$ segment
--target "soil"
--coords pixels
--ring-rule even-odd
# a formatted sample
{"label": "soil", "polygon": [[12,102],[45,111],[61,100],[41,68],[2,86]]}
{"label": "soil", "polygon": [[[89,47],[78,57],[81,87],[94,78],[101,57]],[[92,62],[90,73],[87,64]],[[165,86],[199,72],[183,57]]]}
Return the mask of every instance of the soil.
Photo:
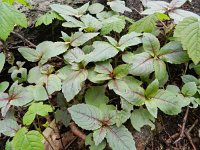
{"label": "soil", "polygon": [[[193,143],[197,150],[200,149],[200,115],[200,108],[195,108],[197,109],[190,108],[185,126],[186,130],[192,129],[191,130],[188,137],[184,136],[180,141],[175,144],[174,143],[179,137],[181,130],[182,125],[186,110],[186,107],[181,114],[177,116],[169,116],[165,115],[160,112],[157,120],[156,121],[156,131],[150,131],[149,127],[144,127],[141,132],[137,132],[133,130],[129,123],[126,124],[130,131],[132,131],[133,135],[136,140],[137,149],[140,150],[190,150],[194,149],[192,145]],[[73,6],[82,4],[88,2],[89,0],[35,0],[31,0],[32,8],[31,10],[23,7],[18,7],[21,11],[25,12],[29,20],[29,28],[20,30],[16,28],[15,32],[18,32],[29,40],[35,44],[37,44],[45,40],[57,41],[60,36],[60,31],[66,31],[66,29],[62,28],[59,22],[55,21],[52,25],[48,26],[41,26],[37,28],[34,27],[34,23],[36,18],[40,15],[49,10],[49,4],[55,3],[59,3],[68,4]],[[126,15],[136,20],[142,17],[137,13],[143,10],[140,0],[125,0],[127,6],[134,11],[131,13],[126,13]],[[16,35],[12,35],[6,43],[5,43],[11,51],[16,51],[17,48],[24,45],[23,41],[15,36]],[[188,3],[183,6],[184,10],[189,10],[196,13],[200,15],[200,0],[194,0],[190,3]],[[76,138],[69,142],[70,144],[67,149],[71,150],[84,149],[89,149],[83,145],[83,140]],[[183,68],[184,67],[180,67],[174,68],[170,74],[175,84],[180,84],[179,77],[176,75],[181,75]],[[103,0],[94,0],[100,2],[106,2]]]}

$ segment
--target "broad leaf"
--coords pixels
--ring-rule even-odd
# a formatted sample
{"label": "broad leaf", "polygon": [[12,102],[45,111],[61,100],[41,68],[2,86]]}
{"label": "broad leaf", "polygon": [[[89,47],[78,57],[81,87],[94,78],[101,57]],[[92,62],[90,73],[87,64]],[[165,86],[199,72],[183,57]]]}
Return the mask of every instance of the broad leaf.
{"label": "broad leaf", "polygon": [[193,96],[197,91],[197,86],[196,86],[195,82],[189,82],[185,84],[184,84],[181,91],[184,95],[185,96]]}
{"label": "broad leaf", "polygon": [[85,146],[86,144],[87,146],[90,145],[89,148],[91,150],[104,150],[106,146],[106,141],[104,140],[98,145],[96,146],[92,138],[92,134],[90,132],[90,134],[86,136],[85,142]]}
{"label": "broad leaf", "polygon": [[0,120],[0,133],[1,133],[7,136],[13,137],[18,129],[20,129],[20,127],[15,120],[8,118],[3,119],[5,120]]}
{"label": "broad leaf", "polygon": [[200,83],[200,81],[195,77],[191,75],[184,75],[180,77],[183,79],[181,80],[185,83],[192,82],[198,83],[196,84]]}
{"label": "broad leaf", "polygon": [[151,98],[151,97],[155,96],[155,95],[157,92],[159,88],[159,83],[157,79],[154,80],[154,81],[147,86],[145,93],[146,96]]}
{"label": "broad leaf", "polygon": [[200,35],[199,37],[200,31],[200,22],[197,18],[191,17],[185,19],[177,25],[174,33],[174,37],[178,37],[182,44],[184,50],[187,50],[189,56],[193,61],[196,65],[199,61],[200,63]]}
{"label": "broad leaf", "polygon": [[120,0],[113,0],[115,1],[107,2],[107,3],[111,8],[112,10],[120,13],[124,13],[124,11],[132,12],[133,11],[129,8],[125,6],[125,2]]}
{"label": "broad leaf", "polygon": [[27,25],[27,20],[24,14],[23,14],[19,11],[13,6],[9,4],[2,2],[0,4],[0,31],[1,35],[0,33],[0,38],[5,41],[9,35],[12,30],[13,30],[15,25],[20,25],[18,26],[25,27],[26,29]]}
{"label": "broad leaf", "polygon": [[20,150],[24,149],[29,150],[43,150],[44,148],[44,144],[42,143],[43,137],[38,131],[33,130],[28,132],[29,131],[25,128],[21,128],[16,134],[12,141],[12,145],[15,150]]}
{"label": "broad leaf", "polygon": [[130,66],[129,64],[123,64],[118,66],[113,70],[113,74],[116,79],[120,79],[128,75]]}
{"label": "broad leaf", "polygon": [[[130,64],[130,68],[129,73],[133,75],[142,76],[148,75],[154,71],[153,64],[153,59],[149,53],[146,52],[142,53],[134,55],[134,56],[131,61],[131,64],[130,61],[126,63],[129,63]],[[123,59],[124,63],[125,62],[127,61]]]}
{"label": "broad leaf", "polygon": [[96,63],[96,65],[94,69],[95,72],[103,74],[107,74],[110,75],[113,71],[112,65],[111,65],[109,60],[107,61]]}
{"label": "broad leaf", "polygon": [[95,130],[101,127],[102,125],[101,121],[102,119],[102,114],[101,110],[96,107],[92,105],[84,104],[80,104],[76,105],[71,106],[73,107],[68,108],[68,110],[70,113],[72,118],[78,126],[84,129],[89,130]]}
{"label": "broad leaf", "polygon": [[85,96],[85,100],[86,104],[93,105],[97,107],[98,107],[102,104],[107,104],[109,100],[107,96],[105,94],[105,87],[101,86],[96,86],[89,88],[86,92]]}
{"label": "broad leaf", "polygon": [[51,106],[46,104],[44,104],[41,102],[39,103],[35,103],[31,104],[31,105],[28,110],[23,117],[23,124],[26,125],[30,125],[34,120],[37,114],[38,115],[42,116],[44,117],[48,115],[48,113],[53,111]]}
{"label": "broad leaf", "polygon": [[73,62],[77,63],[81,62],[84,58],[85,54],[84,53],[80,48],[76,47],[76,48],[68,50],[68,52],[64,55],[64,59],[68,62],[71,63],[75,63]]}
{"label": "broad leaf", "polygon": [[104,7],[105,6],[99,3],[95,3],[91,5],[90,5],[88,9],[88,11],[92,14],[97,14],[101,12],[102,10],[103,12]]}
{"label": "broad leaf", "polygon": [[114,150],[136,150],[135,143],[133,139],[133,136],[132,135],[125,126],[120,126],[122,127],[118,128],[115,126],[111,126],[110,128],[109,126],[108,132],[106,136],[107,142],[108,142],[110,147]]}
{"label": "broad leaf", "polygon": [[118,51],[115,47],[110,44],[106,42],[100,41],[96,41],[93,43],[93,47],[95,48],[91,53],[87,54],[85,60],[88,62],[92,62],[103,61],[113,57],[116,55],[117,55]]}
{"label": "broad leaf", "polygon": [[18,50],[25,59],[31,62],[35,62],[39,61],[42,56],[42,54],[38,51],[35,50],[31,48],[22,47],[18,49]]}
{"label": "broad leaf", "polygon": [[93,137],[95,144],[95,145],[99,145],[104,139],[105,138],[108,131],[107,127],[101,127],[101,128],[94,131],[93,133]]}
{"label": "broad leaf", "polygon": [[0,53],[0,61],[1,59],[0,64],[0,72],[1,72],[4,66],[5,62],[5,57],[4,53]]}
{"label": "broad leaf", "polygon": [[5,91],[8,87],[9,86],[9,82],[5,81],[3,82],[1,82],[0,85],[0,93],[2,92],[6,92]]}
{"label": "broad leaf", "polygon": [[159,82],[161,83],[165,83],[165,82],[166,76],[168,80],[168,75],[166,67],[166,65],[163,61],[158,59],[154,59],[153,61],[153,65],[155,73],[155,78],[158,79]]}
{"label": "broad leaf", "polygon": [[131,118],[130,116],[132,126],[138,131],[141,131],[141,128],[146,125],[150,126],[152,130],[155,128],[154,121],[155,123],[155,120],[153,116],[147,111],[149,110],[143,109],[136,109],[138,110],[134,110],[131,115]]}
{"label": "broad leaf", "polygon": [[81,71],[76,71],[71,73],[65,80],[63,83],[62,87],[62,91],[65,97],[68,102],[72,100],[81,90],[83,82],[87,79],[88,74],[87,70],[79,70]]}
{"label": "broad leaf", "polygon": [[189,59],[187,52],[183,50],[181,44],[178,42],[173,41],[171,42],[170,42],[165,45],[160,49],[159,54],[159,58],[162,59],[162,60],[172,64],[179,64],[184,63],[190,60]]}

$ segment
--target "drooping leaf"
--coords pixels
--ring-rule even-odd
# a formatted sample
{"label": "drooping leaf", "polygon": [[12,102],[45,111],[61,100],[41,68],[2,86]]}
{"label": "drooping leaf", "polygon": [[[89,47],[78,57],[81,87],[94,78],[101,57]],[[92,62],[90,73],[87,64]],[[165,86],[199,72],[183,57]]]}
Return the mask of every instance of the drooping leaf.
{"label": "drooping leaf", "polygon": [[92,14],[97,14],[103,11],[104,7],[105,6],[99,3],[95,3],[91,5],[90,5],[88,9],[88,11]]}
{"label": "drooping leaf", "polygon": [[101,86],[96,86],[89,88],[86,92],[85,96],[85,100],[86,104],[93,105],[97,107],[98,107],[102,104],[107,104],[109,100],[107,96],[105,94],[105,87]]}
{"label": "drooping leaf", "polygon": [[154,122],[155,120],[153,116],[147,111],[149,110],[143,109],[136,109],[138,110],[134,110],[131,115],[131,118],[130,116],[132,126],[138,131],[142,131],[140,130],[143,126],[147,125],[150,126],[152,130],[155,128]]}
{"label": "drooping leaf", "polygon": [[62,91],[65,97],[68,102],[72,100],[80,91],[82,87],[83,82],[87,79],[88,74],[87,70],[79,70],[81,71],[76,71],[71,73],[65,80],[63,83],[62,87]]}
{"label": "drooping leaf", "polygon": [[78,126],[79,126],[84,129],[89,130],[95,130],[101,127],[102,126],[101,122],[102,118],[102,113],[100,109],[92,105],[84,104],[80,104],[76,105],[71,106],[73,107],[68,108],[68,110],[70,113],[72,118]]}
{"label": "drooping leaf", "polygon": [[118,51],[115,47],[110,44],[106,42],[100,41],[95,41],[93,44],[94,49],[91,53],[87,54],[85,59],[87,62],[91,62],[104,61],[115,56],[116,54],[117,56]]}
{"label": "drooping leaf", "polygon": [[113,0],[115,1],[107,2],[107,3],[111,8],[112,10],[120,13],[124,13],[124,11],[132,12],[133,11],[129,8],[125,6],[125,2],[120,0]]}
{"label": "drooping leaf", "polygon": [[136,150],[135,143],[133,139],[132,135],[125,126],[122,126],[118,128],[115,126],[111,126],[110,128],[109,126],[108,132],[106,136],[107,142],[108,142],[110,147],[114,150]]}
{"label": "drooping leaf", "polygon": [[165,45],[160,49],[159,54],[159,58],[162,59],[162,60],[172,64],[179,64],[184,63],[190,60],[189,59],[187,52],[183,50],[181,44],[178,42],[173,41],[171,42],[170,42]]}
{"label": "drooping leaf", "polygon": [[48,113],[53,111],[51,106],[46,104],[44,104],[41,102],[37,103],[35,103],[31,104],[31,105],[28,110],[23,117],[23,124],[26,125],[30,125],[34,120],[36,115],[38,115],[43,116],[43,117],[48,115]]}
{"label": "drooping leaf", "polygon": [[193,61],[196,65],[199,61],[200,63],[200,36],[199,38],[200,30],[200,22],[197,18],[193,17],[189,17],[187,18],[186,18],[177,25],[174,33],[174,37],[176,37],[180,40],[184,50],[187,50],[187,52],[189,56]]}
{"label": "drooping leaf", "polygon": [[15,150],[20,150],[24,149],[29,150],[44,150],[44,144],[42,143],[43,137],[38,131],[33,130],[28,132],[28,130],[24,127],[19,130],[18,131],[12,141],[12,145]]}
{"label": "drooping leaf", "polygon": [[5,57],[4,53],[0,53],[0,61],[1,59],[0,64],[0,72],[1,72],[4,66],[5,62]]}
{"label": "drooping leaf", "polygon": [[1,2],[0,5],[0,31],[1,35],[0,33],[0,38],[5,41],[9,35],[12,30],[13,30],[15,25],[20,25],[18,26],[25,27],[26,29],[27,25],[27,20],[24,14],[23,14],[14,7],[14,6],[4,2]]}

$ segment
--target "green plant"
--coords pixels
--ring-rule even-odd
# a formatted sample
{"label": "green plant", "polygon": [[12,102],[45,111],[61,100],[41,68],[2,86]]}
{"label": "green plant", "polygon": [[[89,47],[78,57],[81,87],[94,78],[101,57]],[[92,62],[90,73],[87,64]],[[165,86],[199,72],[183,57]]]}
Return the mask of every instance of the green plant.
{"label": "green plant", "polygon": [[[54,4],[50,6],[53,9],[37,20],[36,26],[50,24],[56,18],[63,21],[62,27],[73,28],[70,33],[61,32],[61,37],[62,41],[55,42],[45,41],[37,45],[36,48],[20,47],[18,50],[23,57],[26,64],[32,64],[28,67],[25,67],[24,62],[17,61],[16,66],[12,66],[9,70],[13,83],[8,91],[9,83],[5,81],[0,83],[0,106],[2,115],[4,119],[0,121],[0,133],[14,138],[7,141],[6,146],[7,150],[11,147],[16,150],[21,149],[35,149],[40,150],[44,149],[42,142],[43,138],[40,119],[53,114],[57,122],[61,122],[67,127],[71,119],[81,128],[90,131],[86,138],[86,145],[90,145],[90,149],[104,149],[107,141],[112,150],[132,150],[136,149],[134,139],[130,131],[124,124],[130,119],[132,125],[138,132],[145,125],[155,128],[154,122],[158,115],[158,109],[168,115],[176,115],[180,113],[183,107],[193,105],[194,108],[200,104],[200,83],[198,77],[200,73],[199,68],[200,39],[197,35],[200,33],[199,22],[199,16],[186,18],[181,21],[180,18],[174,18],[174,11],[184,11],[176,8],[181,6],[184,2],[173,0],[170,4],[163,2],[149,2],[150,9],[144,11],[145,14],[152,14],[137,21],[134,21],[121,14],[125,11],[132,11],[126,7],[124,1],[116,0],[107,2],[108,7],[98,3],[91,4],[87,3],[76,9],[66,5]],[[170,72],[169,64],[176,66],[185,64],[186,69],[182,77],[183,85],[174,85],[167,79]],[[16,121],[15,116],[12,111],[15,107],[15,112],[22,109],[26,109],[20,121]],[[0,52],[0,70],[4,72],[5,54]],[[186,75],[188,69],[194,69],[198,75]],[[5,6],[10,8],[14,7],[4,3],[0,3],[0,8]],[[163,21],[173,19],[175,23],[168,24]],[[35,130],[31,130],[31,125],[37,121]],[[163,27],[158,27],[156,23],[161,23]],[[8,34],[3,37],[4,41]],[[13,27],[19,20],[13,24],[12,22]],[[194,62],[190,64],[190,59]],[[23,141],[25,145],[20,145]],[[48,126],[48,122],[44,125]],[[180,21],[177,25],[177,20]]]}

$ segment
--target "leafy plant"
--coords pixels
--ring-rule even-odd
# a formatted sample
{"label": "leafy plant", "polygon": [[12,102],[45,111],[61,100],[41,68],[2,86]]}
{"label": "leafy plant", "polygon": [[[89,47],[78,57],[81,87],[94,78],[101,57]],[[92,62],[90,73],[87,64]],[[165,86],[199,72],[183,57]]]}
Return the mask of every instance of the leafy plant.
{"label": "leafy plant", "polygon": [[[61,39],[55,42],[49,41],[44,41],[40,43],[34,48],[25,46],[18,48],[18,51],[15,64],[9,67],[7,55],[7,49],[0,53],[0,72],[8,72],[10,76],[0,79],[0,104],[2,119],[0,122],[0,133],[11,138],[6,143],[6,149],[30,149],[43,150],[44,146],[43,142],[48,138],[42,132],[44,127],[49,127],[49,121],[41,128],[41,118],[49,116],[55,119],[55,123],[63,123],[67,128],[72,120],[87,133],[85,143],[90,149],[101,150],[108,146],[115,150],[132,150],[136,149],[134,139],[127,125],[129,119],[134,129],[140,131],[145,126],[150,126],[152,130],[156,128],[155,123],[158,116],[159,110],[168,115],[178,115],[185,106],[196,108],[200,103],[200,82],[198,76],[200,75],[199,54],[199,16],[190,12],[185,16],[176,16],[180,12],[187,13],[179,8],[186,2],[174,0],[170,3],[159,1],[151,1],[146,4],[148,8],[142,14],[151,14],[137,21],[135,21],[121,14],[127,11],[132,11],[125,6],[125,2],[120,0],[107,1],[108,7],[98,3],[87,3],[77,8],[66,5],[54,4],[50,5],[51,10],[37,19],[35,26],[51,24],[54,19],[61,21],[64,28],[74,28],[70,30],[61,31]],[[16,24],[26,28],[27,24],[25,17],[11,5],[1,1],[0,6],[0,36],[4,41],[13,29]],[[168,79],[171,72],[171,67],[175,67],[183,69],[182,66],[186,67],[181,76],[183,84],[173,85],[175,82]],[[197,74],[188,74],[187,69],[194,69]],[[176,22],[168,22],[172,18]],[[197,17],[186,17],[191,15]],[[12,4],[15,1],[8,1]],[[190,63],[191,58],[194,63]],[[13,111],[11,117],[9,113]],[[22,58],[18,59],[21,54]]]}

